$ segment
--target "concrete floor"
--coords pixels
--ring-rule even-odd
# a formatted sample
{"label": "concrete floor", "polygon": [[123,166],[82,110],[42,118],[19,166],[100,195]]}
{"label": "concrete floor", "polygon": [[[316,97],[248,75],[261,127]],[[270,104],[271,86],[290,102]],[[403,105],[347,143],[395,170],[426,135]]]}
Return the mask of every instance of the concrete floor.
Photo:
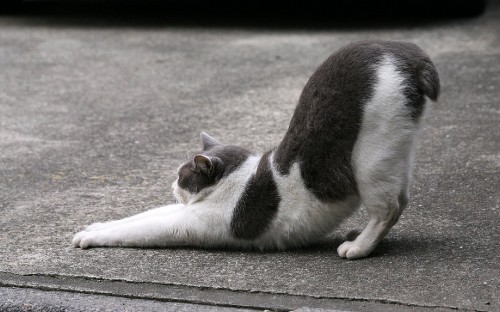
{"label": "concrete floor", "polygon": [[[16,310],[28,306],[36,310],[126,310],[143,309],[158,310],[154,305],[160,300],[166,311],[265,309],[286,310],[316,308],[355,311],[500,311],[500,109],[500,6],[495,1],[482,17],[421,22],[335,25],[326,27],[267,27],[263,25],[221,25],[150,22],[82,16],[60,18],[49,14],[0,16],[0,309]],[[202,129],[223,141],[263,151],[277,144],[284,134],[303,86],[316,67],[332,52],[350,42],[366,39],[410,40],[425,49],[438,67],[442,84],[442,96],[429,115],[416,160],[411,203],[396,226],[370,258],[351,262],[338,258],[335,251],[349,230],[367,222],[363,211],[343,225],[328,242],[308,249],[268,253],[184,248],[176,249],[74,249],[70,243],[72,235],[87,223],[119,218],[175,201],[170,190],[177,166],[199,147],[198,134]],[[73,299],[87,304],[70,304]]]}

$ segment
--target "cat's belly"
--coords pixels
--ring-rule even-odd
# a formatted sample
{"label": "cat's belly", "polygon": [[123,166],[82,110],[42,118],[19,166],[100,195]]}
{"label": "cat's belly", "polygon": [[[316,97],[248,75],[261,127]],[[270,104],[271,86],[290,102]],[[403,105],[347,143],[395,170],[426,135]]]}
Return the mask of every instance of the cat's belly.
{"label": "cat's belly", "polygon": [[260,239],[259,244],[271,245],[272,247],[281,249],[298,246],[303,246],[322,239],[333,231],[342,221],[353,213],[359,206],[359,196],[355,195],[349,196],[341,200],[334,202],[322,202],[311,192],[307,189],[301,177],[299,163],[295,163],[292,167],[288,175],[281,175],[272,167],[273,173],[281,199],[279,206],[278,211],[266,232]]}

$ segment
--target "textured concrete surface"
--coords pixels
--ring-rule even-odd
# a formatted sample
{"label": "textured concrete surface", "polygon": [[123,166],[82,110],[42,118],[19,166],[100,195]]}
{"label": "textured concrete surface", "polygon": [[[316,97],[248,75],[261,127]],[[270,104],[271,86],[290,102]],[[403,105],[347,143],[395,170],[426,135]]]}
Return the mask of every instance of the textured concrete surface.
{"label": "textured concrete surface", "polygon": [[147,311],[170,312],[245,312],[256,311],[252,309],[243,309],[184,303],[125,298],[119,297],[90,294],[75,293],[56,291],[43,291],[31,289],[10,287],[0,288],[0,311],[8,312],[21,311],[58,312],[69,311]]}
{"label": "textured concrete surface", "polygon": [[[157,298],[187,303],[290,310],[307,307],[362,311],[465,310],[500,311],[500,145],[500,6],[493,2],[486,14],[477,18],[427,22],[318,28],[318,29],[176,25],[80,18],[51,18],[47,16],[0,16],[0,214],[0,285],[52,290],[150,300]],[[74,232],[93,222],[119,218],[175,201],[169,189],[177,168],[199,145],[198,134],[202,129],[223,141],[262,151],[277,144],[283,136],[302,88],[312,72],[331,52],[354,40],[381,39],[413,41],[427,51],[437,66],[442,80],[442,97],[428,117],[417,157],[411,203],[394,229],[370,258],[348,262],[337,257],[335,250],[350,229],[365,224],[363,211],[341,227],[328,242],[308,249],[265,253],[221,250],[177,249],[74,249],[69,242]],[[122,282],[127,291],[112,290],[115,282]],[[31,290],[1,290],[5,293],[25,292],[37,297]]]}

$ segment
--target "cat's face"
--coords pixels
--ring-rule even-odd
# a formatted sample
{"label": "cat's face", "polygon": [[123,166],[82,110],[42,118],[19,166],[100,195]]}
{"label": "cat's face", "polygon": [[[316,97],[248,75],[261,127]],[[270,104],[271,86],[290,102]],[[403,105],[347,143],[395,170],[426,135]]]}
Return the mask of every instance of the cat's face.
{"label": "cat's face", "polygon": [[194,158],[180,166],[178,170],[178,177],[172,186],[174,195],[179,202],[186,204],[195,202],[207,196],[212,190],[220,178],[223,167],[222,161],[216,157],[211,157],[207,155],[197,154]]}
{"label": "cat's face", "polygon": [[196,155],[190,160],[179,167],[178,172],[178,177],[172,186],[174,195],[177,200],[184,204],[190,204],[199,201],[209,195],[216,187],[219,181],[233,171],[242,163],[243,163],[250,154],[247,150],[238,147],[225,145],[217,141],[206,133],[202,132],[200,136],[203,144],[203,151]]}

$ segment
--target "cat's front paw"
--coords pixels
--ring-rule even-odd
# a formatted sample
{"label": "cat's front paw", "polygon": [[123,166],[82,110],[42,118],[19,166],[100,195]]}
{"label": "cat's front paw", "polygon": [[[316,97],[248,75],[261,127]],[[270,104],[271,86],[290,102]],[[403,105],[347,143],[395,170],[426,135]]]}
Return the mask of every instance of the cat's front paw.
{"label": "cat's front paw", "polygon": [[346,258],[351,260],[365,257],[370,253],[365,250],[364,250],[357,245],[355,241],[346,241],[338,247],[337,251],[339,256],[342,258]]}
{"label": "cat's front paw", "polygon": [[84,231],[78,232],[78,233],[74,235],[72,240],[73,246],[77,248],[86,249],[90,247],[97,246],[94,233],[86,230]]}
{"label": "cat's front paw", "polygon": [[80,243],[84,236],[85,236],[86,232],[87,231],[82,231],[75,234],[72,239],[72,243],[74,247],[79,248],[80,248]]}

